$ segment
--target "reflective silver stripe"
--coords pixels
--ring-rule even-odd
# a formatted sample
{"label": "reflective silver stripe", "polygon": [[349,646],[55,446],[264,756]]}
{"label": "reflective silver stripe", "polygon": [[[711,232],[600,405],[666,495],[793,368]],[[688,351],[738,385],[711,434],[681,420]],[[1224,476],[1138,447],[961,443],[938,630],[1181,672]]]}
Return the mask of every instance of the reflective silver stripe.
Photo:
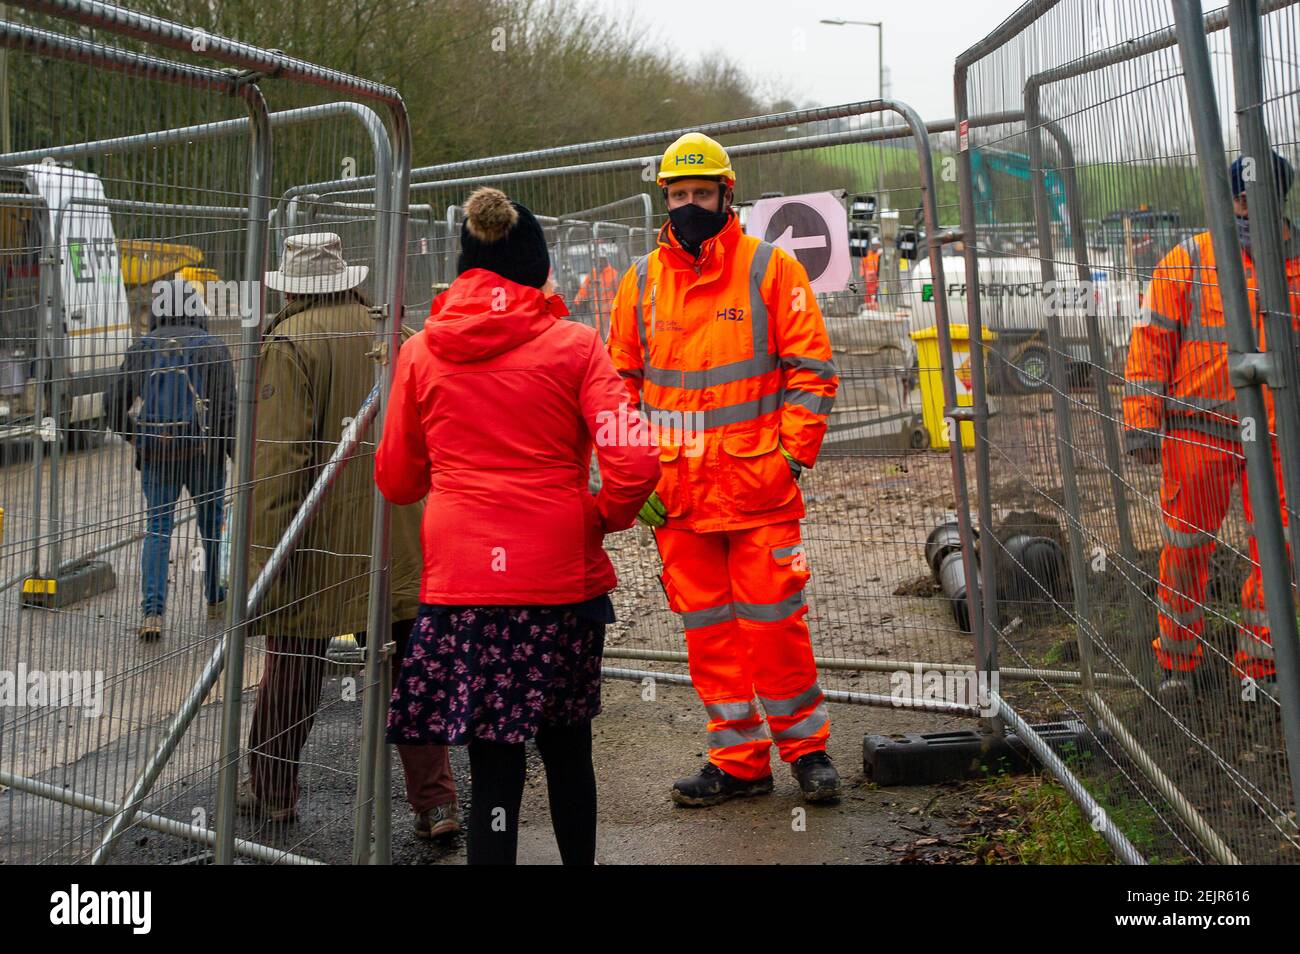
{"label": "reflective silver stripe", "polygon": [[1245,632],[1239,631],[1236,644],[1237,652],[1243,653],[1255,659],[1271,661],[1275,659],[1273,648],[1270,644]]}
{"label": "reflective silver stripe", "polygon": [[1175,530],[1162,523],[1161,528],[1165,541],[1172,546],[1181,549],[1196,549],[1215,542],[1215,538],[1213,534],[1207,531],[1200,530],[1196,531],[1181,531]]}
{"label": "reflective silver stripe", "polygon": [[633,265],[637,281],[637,295],[636,293],[634,315],[641,346],[643,364],[649,365],[649,353],[642,309],[642,302],[644,297],[648,271],[648,263],[649,253],[636,259]]}
{"label": "reflective silver stripe", "polygon": [[1210,419],[1195,413],[1187,414],[1170,414],[1167,420],[1166,429],[1170,431],[1177,430],[1185,430],[1210,436],[1234,443],[1240,444],[1240,429],[1236,422],[1223,419]]}
{"label": "reflective silver stripe", "polygon": [[1203,622],[1203,607],[1196,606],[1186,611],[1175,610],[1162,596],[1160,600],[1159,612],[1164,616],[1179,625],[1191,629]]}
{"label": "reflective silver stripe", "polygon": [[799,389],[790,389],[785,392],[783,402],[805,407],[818,415],[826,415],[830,413],[834,403],[834,398],[815,394]]}
{"label": "reflective silver stripe", "polygon": [[786,619],[804,606],[804,593],[802,590],[776,603],[748,603],[738,602],[734,603],[736,618],[745,620],[760,622],[774,622]]}
{"label": "reflective silver stripe", "polygon": [[1151,379],[1132,379],[1125,382],[1124,397],[1143,397],[1162,396],[1167,393],[1167,382]]}
{"label": "reflective silver stripe", "polygon": [[822,697],[823,693],[819,685],[815,682],[810,688],[795,696],[787,699],[772,699],[760,695],[759,698],[768,716],[785,717],[792,716],[801,709],[815,702]]}
{"label": "reflective silver stripe", "polygon": [[647,375],[649,380],[658,386],[697,390],[754,378],[778,370],[778,364],[776,355],[762,353],[750,358],[701,370],[690,371],[659,368],[647,363]]}
{"label": "reflective silver stripe", "polygon": [[628,369],[621,369],[619,373],[621,377],[639,380],[644,379],[644,371],[640,368],[632,368]]}
{"label": "reflective silver stripe", "polygon": [[761,240],[756,248],[750,264],[750,306],[752,317],[752,330],[753,352],[756,355],[768,352],[768,335],[769,317],[766,303],[761,294],[761,285],[768,269],[775,246]]}
{"label": "reflective silver stripe", "polygon": [[[689,412],[679,409],[675,412],[684,414],[689,413],[702,422],[702,429],[708,430],[730,424],[743,423],[756,420],[779,409],[781,405],[781,396],[779,392],[773,392],[758,399],[721,407]],[[645,407],[648,413],[670,414],[674,412],[667,409],[658,408],[647,403]]]}
{"label": "reflective silver stripe", "polygon": [[751,698],[749,701],[740,702],[705,703],[705,708],[710,717],[722,721],[740,721],[759,718],[757,698]]}
{"label": "reflective silver stripe", "polygon": [[805,552],[804,544],[800,543],[787,547],[782,547],[774,548],[772,552],[774,557],[778,559],[783,559],[787,557],[791,557],[799,553]]}
{"label": "reflective silver stripe", "polygon": [[1194,314],[1192,319],[1182,333],[1182,341],[1187,342],[1203,342],[1227,344],[1227,330],[1225,325],[1214,326],[1205,324]]}
{"label": "reflective silver stripe", "polygon": [[808,738],[820,731],[829,721],[829,714],[823,702],[817,706],[808,716],[788,728],[774,734],[773,738],[778,741]]}
{"label": "reflective silver stripe", "polygon": [[782,355],[780,361],[781,365],[789,370],[805,370],[814,372],[823,380],[833,380],[838,374],[838,369],[833,360],[827,361],[805,357]]}
{"label": "reflective silver stripe", "polygon": [[1162,634],[1159,636],[1161,649],[1172,655],[1193,656],[1199,643],[1198,639],[1173,640]]}
{"label": "reflective silver stripe", "polygon": [[[1180,396],[1170,398],[1170,410],[1176,410],[1180,407],[1189,408],[1204,414],[1212,414],[1226,408],[1234,408],[1234,402],[1229,399],[1221,399],[1198,396]],[[1231,421],[1225,419],[1225,424]]]}
{"label": "reflective silver stripe", "polygon": [[708,731],[708,744],[711,749],[718,749],[760,741],[764,741],[770,738],[768,728],[764,721],[753,727],[730,728]]}
{"label": "reflective silver stripe", "polygon": [[1165,331],[1176,332],[1180,330],[1178,322],[1147,306],[1142,309],[1142,315],[1139,324],[1146,324]]}
{"label": "reflective silver stripe", "polygon": [[690,630],[704,627],[731,620],[735,618],[734,608],[732,603],[726,603],[718,606],[680,613],[685,629]]}
{"label": "reflective silver stripe", "polygon": [[1266,611],[1257,609],[1244,608],[1242,618],[1243,625],[1253,627],[1267,631],[1270,627],[1270,622]]}
{"label": "reflective silver stripe", "polygon": [[1189,254],[1189,262],[1192,272],[1192,283],[1189,295],[1188,323],[1190,327],[1200,325],[1202,287],[1201,262],[1201,248],[1195,236],[1189,236],[1182,244]]}

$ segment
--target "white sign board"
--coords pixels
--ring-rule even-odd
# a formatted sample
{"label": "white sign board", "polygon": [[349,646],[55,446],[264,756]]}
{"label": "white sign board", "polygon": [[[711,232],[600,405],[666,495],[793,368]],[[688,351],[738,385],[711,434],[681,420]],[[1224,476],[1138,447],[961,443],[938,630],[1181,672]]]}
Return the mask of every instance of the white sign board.
{"label": "white sign board", "polygon": [[749,213],[746,225],[747,234],[772,243],[798,259],[807,271],[814,293],[831,293],[844,291],[852,273],[849,249],[848,216],[841,199],[831,192],[817,193],[769,198],[756,201]]}

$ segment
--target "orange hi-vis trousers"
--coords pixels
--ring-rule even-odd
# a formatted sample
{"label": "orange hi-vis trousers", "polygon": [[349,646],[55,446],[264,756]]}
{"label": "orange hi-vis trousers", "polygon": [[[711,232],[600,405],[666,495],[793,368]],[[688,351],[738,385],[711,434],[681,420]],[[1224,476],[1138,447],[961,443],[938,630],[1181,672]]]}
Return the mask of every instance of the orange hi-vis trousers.
{"label": "orange hi-vis trousers", "polygon": [[774,740],[784,762],[827,748],[829,716],[817,678],[803,591],[810,577],[797,520],[751,528],[700,533],[663,526],[655,531],[665,570],[661,578],[672,610],[681,615],[684,624],[690,673],[697,692],[708,714],[709,761],[734,776],[750,781],[770,774],[770,746]]}
{"label": "orange hi-vis trousers", "polygon": [[[1216,543],[1216,534],[1229,509],[1233,484],[1241,480],[1244,512],[1249,534],[1249,555],[1253,566],[1241,590],[1242,619],[1238,631],[1233,663],[1241,675],[1259,678],[1274,675],[1275,666],[1266,611],[1249,485],[1240,444],[1196,432],[1171,430],[1162,438],[1162,499],[1164,539],[1159,568],[1158,609],[1159,636],[1153,643],[1159,664],[1168,671],[1190,671],[1196,669],[1203,655],[1200,640],[1204,632],[1204,610],[1211,557]],[[1280,493],[1282,482],[1278,450],[1274,443],[1274,465]],[[1288,522],[1284,502],[1280,517],[1285,528]]]}

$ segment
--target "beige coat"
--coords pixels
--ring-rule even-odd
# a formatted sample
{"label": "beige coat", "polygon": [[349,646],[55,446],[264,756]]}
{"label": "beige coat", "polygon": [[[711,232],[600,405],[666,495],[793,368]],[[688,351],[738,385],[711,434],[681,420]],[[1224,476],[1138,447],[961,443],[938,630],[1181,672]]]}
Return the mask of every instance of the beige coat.
{"label": "beige coat", "polygon": [[[299,299],[286,306],[272,321],[263,342],[258,378],[250,587],[339,442],[347,419],[354,418],[374,383],[375,363],[366,353],[375,345],[376,322],[359,296],[349,293],[327,299]],[[367,627],[371,524],[375,489],[373,479],[374,427],[363,434],[360,452],[342,469],[284,569],[263,599],[255,619],[253,633],[325,638],[363,630]],[[391,530],[391,619],[414,619],[418,605],[421,566],[420,533],[422,504],[393,508]]]}

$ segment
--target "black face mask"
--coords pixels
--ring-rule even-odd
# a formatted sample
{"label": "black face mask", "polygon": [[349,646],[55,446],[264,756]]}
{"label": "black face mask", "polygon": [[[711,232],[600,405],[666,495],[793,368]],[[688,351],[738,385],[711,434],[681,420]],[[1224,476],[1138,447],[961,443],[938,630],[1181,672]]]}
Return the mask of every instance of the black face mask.
{"label": "black face mask", "polygon": [[1251,238],[1249,216],[1236,215],[1235,219],[1239,243],[1241,249],[1249,254],[1251,251]]}
{"label": "black face mask", "polygon": [[691,203],[669,210],[669,217],[674,232],[685,249],[692,254],[697,256],[703,243],[719,233],[727,223],[729,213],[712,211]]}

